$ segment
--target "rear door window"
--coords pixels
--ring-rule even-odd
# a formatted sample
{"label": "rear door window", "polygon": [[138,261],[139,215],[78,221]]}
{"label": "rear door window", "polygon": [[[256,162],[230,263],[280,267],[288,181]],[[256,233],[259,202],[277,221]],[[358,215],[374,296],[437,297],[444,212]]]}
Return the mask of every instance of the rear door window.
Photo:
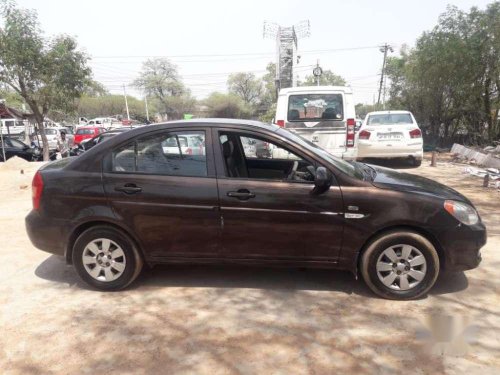
{"label": "rear door window", "polygon": [[113,172],[130,172],[159,175],[197,177],[202,177],[207,176],[207,166],[205,142],[205,131],[181,131],[177,132],[159,133],[139,138],[132,142],[116,150],[113,154]]}

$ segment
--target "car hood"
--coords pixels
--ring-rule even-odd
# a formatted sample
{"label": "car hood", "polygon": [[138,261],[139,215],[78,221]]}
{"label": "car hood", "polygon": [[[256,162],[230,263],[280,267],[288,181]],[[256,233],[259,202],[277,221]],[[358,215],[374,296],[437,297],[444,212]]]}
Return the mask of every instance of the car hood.
{"label": "car hood", "polygon": [[400,172],[396,170],[388,168],[370,165],[377,173],[372,183],[375,187],[424,194],[444,199],[451,199],[465,202],[471,205],[471,203],[466,197],[455,190],[447,186],[430,179],[420,176],[408,173]]}

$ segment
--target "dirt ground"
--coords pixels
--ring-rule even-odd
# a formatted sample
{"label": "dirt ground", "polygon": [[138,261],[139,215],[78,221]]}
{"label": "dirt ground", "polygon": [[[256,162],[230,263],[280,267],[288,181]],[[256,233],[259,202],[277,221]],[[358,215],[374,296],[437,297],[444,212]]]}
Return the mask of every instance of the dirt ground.
{"label": "dirt ground", "polygon": [[[479,268],[468,272],[441,276],[428,297],[408,302],[388,301],[375,297],[361,281],[344,272],[310,270],[232,267],[180,266],[157,267],[142,274],[133,287],[123,292],[103,293],[90,290],[80,282],[74,270],[58,257],[36,250],[25,235],[24,218],[31,208],[30,182],[38,163],[7,162],[0,167],[0,373],[5,374],[82,374],[93,373],[146,374],[154,373],[179,374],[209,373],[214,374],[293,374],[372,373],[395,374],[409,371],[416,374],[468,373],[500,374],[500,255],[500,191],[482,188],[482,180],[463,174],[464,165],[451,165],[443,158],[436,168],[431,168],[427,159],[420,168],[407,170],[448,184],[468,196],[476,205],[489,230],[488,243],[482,252],[483,261]],[[444,340],[429,327],[429,318],[446,315],[466,334]]]}

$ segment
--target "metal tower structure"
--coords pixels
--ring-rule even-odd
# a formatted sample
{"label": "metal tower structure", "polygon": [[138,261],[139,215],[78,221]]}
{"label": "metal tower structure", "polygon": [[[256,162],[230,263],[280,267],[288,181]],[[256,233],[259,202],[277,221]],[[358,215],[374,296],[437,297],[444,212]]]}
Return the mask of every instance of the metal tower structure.
{"label": "metal tower structure", "polygon": [[283,27],[273,22],[264,21],[264,38],[276,39],[276,75],[275,82],[277,93],[281,88],[294,87],[296,84],[296,77],[294,73],[294,67],[297,61],[297,55],[298,39],[310,36],[310,23],[308,20],[302,21],[295,25],[290,27]]}

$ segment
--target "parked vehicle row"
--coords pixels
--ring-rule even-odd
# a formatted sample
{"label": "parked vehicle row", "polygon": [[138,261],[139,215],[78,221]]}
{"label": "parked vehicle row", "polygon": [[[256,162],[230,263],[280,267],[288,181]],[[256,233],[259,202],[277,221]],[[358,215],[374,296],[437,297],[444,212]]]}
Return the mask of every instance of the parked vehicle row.
{"label": "parked vehicle row", "polygon": [[[423,157],[423,144],[422,133],[413,115],[407,111],[383,111],[368,113],[363,122],[355,118],[355,107],[351,87],[329,86],[313,86],[311,87],[298,87],[282,89],[279,94],[276,113],[275,122],[278,126],[285,128],[320,146],[333,155],[348,160],[354,160],[366,158],[409,158],[415,166],[420,165]],[[269,155],[273,150],[266,150]]]}
{"label": "parked vehicle row", "polygon": [[[345,269],[361,275],[371,289],[380,296],[393,299],[416,298],[426,293],[434,284],[440,272],[471,269],[478,266],[481,259],[480,249],[486,243],[486,229],[472,203],[457,191],[426,178],[358,162],[348,162],[334,156],[315,143],[307,141],[286,129],[253,121],[212,119],[172,122],[123,132],[97,144],[77,158],[70,158],[47,164],[38,171],[33,180],[33,209],[26,218],[27,232],[34,246],[45,251],[64,256],[86,283],[100,290],[114,290],[126,287],[137,277],[144,263],[151,265],[162,263],[218,263],[276,265]],[[272,156],[260,157],[253,146],[261,143],[271,145]]]}

